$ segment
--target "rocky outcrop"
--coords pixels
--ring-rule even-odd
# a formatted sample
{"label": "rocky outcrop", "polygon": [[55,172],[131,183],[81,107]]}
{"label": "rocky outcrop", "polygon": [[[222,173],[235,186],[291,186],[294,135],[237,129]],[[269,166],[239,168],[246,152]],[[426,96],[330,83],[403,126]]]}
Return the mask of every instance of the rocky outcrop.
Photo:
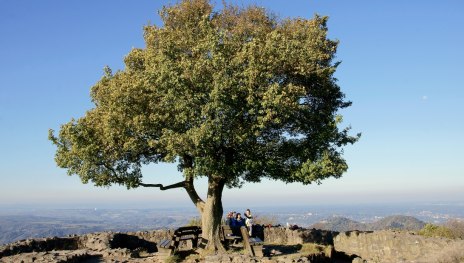
{"label": "rocky outcrop", "polygon": [[4,257],[23,253],[51,251],[54,250],[76,250],[80,249],[79,237],[67,237],[63,238],[53,237],[54,238],[33,239],[16,242],[2,247],[0,249],[0,258]]}
{"label": "rocky outcrop", "polygon": [[341,233],[334,238],[334,246],[337,251],[342,251],[350,255],[356,255],[362,258],[368,262],[390,262],[394,263],[401,262],[421,262],[425,263],[430,262],[463,262],[461,261],[454,261],[455,259],[464,261],[464,240],[453,240],[442,238],[426,238],[413,233],[394,231],[387,231],[365,232],[353,231],[349,232]]}
{"label": "rocky outcrop", "polygon": [[[60,238],[56,237],[50,238],[23,240],[0,247],[0,262],[82,262],[86,260],[103,258],[106,262],[126,260],[130,259],[134,262],[157,262],[158,260],[156,253],[156,242],[160,241],[155,239],[170,235],[170,231],[151,231],[149,232],[125,233],[117,233],[107,232],[87,234],[80,236],[72,236]],[[144,259],[139,258],[142,252],[144,255]],[[147,240],[142,237],[150,238]]]}

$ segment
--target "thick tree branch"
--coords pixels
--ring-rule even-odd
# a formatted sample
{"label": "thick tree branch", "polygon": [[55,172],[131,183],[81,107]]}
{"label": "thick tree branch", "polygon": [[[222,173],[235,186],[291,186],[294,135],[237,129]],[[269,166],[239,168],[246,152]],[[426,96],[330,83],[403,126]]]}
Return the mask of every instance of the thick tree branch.
{"label": "thick tree branch", "polygon": [[159,190],[166,190],[176,188],[180,188],[184,187],[185,189],[186,182],[184,181],[170,185],[166,186],[164,186],[161,184],[151,184],[139,183],[140,186],[147,187],[157,187],[161,189]]}
{"label": "thick tree branch", "polygon": [[184,165],[184,169],[188,169],[185,173],[185,188],[191,200],[197,208],[201,214],[203,213],[204,209],[205,203],[200,197],[196,191],[193,181],[194,181],[193,174],[191,170],[193,167],[193,159],[191,156],[185,155],[183,158]]}
{"label": "thick tree branch", "polygon": [[187,177],[185,183],[185,188],[190,198],[200,212],[201,213],[203,213],[205,203],[200,197],[196,191],[196,190],[194,187],[193,181],[193,177],[191,176]]}
{"label": "thick tree branch", "polygon": [[183,164],[185,180],[171,185],[165,186],[161,184],[151,184],[139,183],[139,186],[148,187],[157,187],[161,190],[166,190],[176,188],[185,188],[191,200],[199,211],[202,214],[204,210],[205,203],[198,194],[194,186],[194,177],[192,172],[193,164],[193,158],[187,155],[183,156],[183,157]]}

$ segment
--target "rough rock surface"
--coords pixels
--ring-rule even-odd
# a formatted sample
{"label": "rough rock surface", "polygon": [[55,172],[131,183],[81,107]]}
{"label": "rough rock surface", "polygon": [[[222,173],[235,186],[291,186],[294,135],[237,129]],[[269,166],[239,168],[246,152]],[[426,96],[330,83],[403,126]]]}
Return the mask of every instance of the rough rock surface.
{"label": "rough rock surface", "polygon": [[464,240],[452,240],[444,238],[426,238],[413,233],[393,231],[387,231],[365,232],[354,231],[350,232],[341,233],[334,238],[334,246],[336,250],[345,252],[346,254],[359,256],[368,262],[383,262],[387,263],[408,262],[420,262],[424,263],[431,262],[464,262]]}
{"label": "rough rock surface", "polygon": [[[201,259],[195,256],[186,258],[184,262],[189,263],[204,262],[208,263],[217,262],[289,263],[306,262],[316,263],[335,262],[341,263],[350,262],[362,263],[375,262],[464,262],[464,240],[454,240],[435,238],[426,238],[409,233],[392,231],[362,232],[357,231],[341,233],[311,229],[299,229],[293,230],[278,227],[274,228],[263,228],[261,232],[265,242],[265,257],[259,258],[246,255],[244,251],[210,256]],[[125,233],[116,233],[108,232],[88,234],[80,236],[57,237],[40,239],[23,240],[0,247],[0,262],[82,262],[86,263],[105,262],[165,262],[166,256],[157,252],[156,243],[172,235],[173,230],[158,230],[152,231]],[[327,245],[331,250],[328,255],[322,253],[309,255],[299,252],[297,248],[301,248],[303,243],[315,243]],[[187,253],[191,243],[183,243],[179,249]]]}
{"label": "rough rock surface", "polygon": [[[136,235],[121,233],[103,232],[101,233],[86,234],[81,236],[72,236],[60,238],[56,237],[50,238],[23,240],[0,247],[0,262],[130,262],[163,262],[164,258],[156,254],[156,243],[145,240],[140,238]],[[151,236],[163,236],[156,233],[152,233]]]}
{"label": "rough rock surface", "polygon": [[[80,236],[74,236],[24,240],[9,244],[0,248],[0,262],[86,262],[90,263],[97,262],[165,262],[166,256],[157,252],[156,243],[163,239],[168,238],[173,234],[173,230],[158,230],[154,231],[123,233],[117,233],[107,232],[87,234]],[[266,257],[261,258],[248,256],[243,252],[208,256],[202,259],[188,257],[183,261],[189,263],[200,262],[241,262],[274,263],[319,262],[326,262],[328,258],[324,255],[305,255],[297,253],[282,253],[274,250],[266,253]],[[261,227],[255,232],[268,243],[293,245],[308,242],[330,243],[334,237],[328,231],[307,230],[303,229],[291,230],[283,228],[265,228]],[[190,243],[183,243],[180,250],[188,250]]]}
{"label": "rough rock surface", "polygon": [[267,243],[286,244],[292,245],[292,244],[315,243],[327,245],[333,244],[333,240],[334,236],[338,234],[338,232],[327,231],[323,230],[311,229],[307,229],[301,228],[293,230],[282,227],[265,227],[264,230],[264,239]]}

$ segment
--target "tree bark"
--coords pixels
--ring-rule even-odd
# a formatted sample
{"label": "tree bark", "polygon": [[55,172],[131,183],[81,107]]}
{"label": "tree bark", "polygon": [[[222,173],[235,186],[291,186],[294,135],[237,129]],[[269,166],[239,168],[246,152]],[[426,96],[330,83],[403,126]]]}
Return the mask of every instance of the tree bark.
{"label": "tree bark", "polygon": [[196,207],[201,216],[202,222],[202,238],[207,240],[207,244],[204,251],[205,254],[210,254],[220,252],[226,252],[221,242],[220,235],[221,225],[221,221],[223,214],[222,195],[225,184],[225,180],[219,176],[214,176],[212,175],[208,177],[208,184],[207,197],[206,202],[202,200],[196,191],[193,183],[194,179],[192,171],[192,163],[190,158],[184,158],[184,172],[185,180],[181,182],[166,186],[159,184],[153,184],[139,183],[140,186],[147,187],[157,187],[162,190],[166,190],[176,188],[184,188],[188,194],[191,200]]}
{"label": "tree bark", "polygon": [[223,213],[222,198],[222,193],[225,185],[225,181],[218,177],[210,176],[208,180],[208,187],[207,198],[201,213],[202,225],[202,238],[207,239],[207,245],[204,251],[208,254],[211,253],[224,252],[225,250],[221,242],[220,235],[219,235],[221,227],[221,221]]}

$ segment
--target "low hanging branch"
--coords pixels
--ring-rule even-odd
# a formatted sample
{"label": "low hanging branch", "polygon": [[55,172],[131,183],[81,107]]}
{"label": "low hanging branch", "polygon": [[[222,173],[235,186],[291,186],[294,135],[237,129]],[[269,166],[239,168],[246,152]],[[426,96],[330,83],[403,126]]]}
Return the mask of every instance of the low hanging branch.
{"label": "low hanging branch", "polygon": [[163,191],[165,190],[177,188],[182,188],[186,189],[187,192],[192,201],[198,209],[202,212],[204,208],[204,201],[200,198],[195,189],[193,183],[193,178],[189,175],[186,180],[173,184],[165,186],[162,184],[151,184],[139,183],[139,186],[148,187],[156,187]]}
{"label": "low hanging branch", "polygon": [[147,187],[157,187],[161,189],[159,190],[166,190],[176,188],[181,188],[186,186],[186,182],[185,181],[181,181],[183,182],[180,182],[166,186],[164,186],[161,184],[151,184],[139,183],[140,186]]}

